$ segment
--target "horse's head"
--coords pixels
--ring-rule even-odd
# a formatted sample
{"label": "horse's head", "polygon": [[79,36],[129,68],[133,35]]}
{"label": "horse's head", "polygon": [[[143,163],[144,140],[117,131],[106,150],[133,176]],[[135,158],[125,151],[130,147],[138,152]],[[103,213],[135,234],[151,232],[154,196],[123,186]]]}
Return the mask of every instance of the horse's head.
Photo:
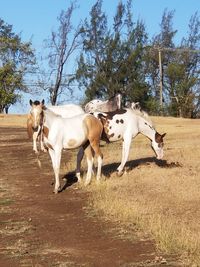
{"label": "horse's head", "polygon": [[38,131],[38,130],[42,123],[43,117],[43,112],[44,100],[41,101],[43,102],[37,101],[37,100],[33,102],[31,99],[29,102],[31,106],[30,115],[32,122],[32,127],[33,131]]}
{"label": "horse's head", "polygon": [[159,158],[159,160],[163,158],[163,150],[164,144],[163,139],[166,134],[167,133],[161,134],[160,135],[157,131],[155,134],[155,137],[152,141],[152,148],[154,151],[157,157],[158,160]]}
{"label": "horse's head", "polygon": [[98,111],[99,105],[100,105],[104,102],[103,101],[99,99],[95,99],[91,101],[86,104],[84,108],[86,113],[91,113],[97,111]]}

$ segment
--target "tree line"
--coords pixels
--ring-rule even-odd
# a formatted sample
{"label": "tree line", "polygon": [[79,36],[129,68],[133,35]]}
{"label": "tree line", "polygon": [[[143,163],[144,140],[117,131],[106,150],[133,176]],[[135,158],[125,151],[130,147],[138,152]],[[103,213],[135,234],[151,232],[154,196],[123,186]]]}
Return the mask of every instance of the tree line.
{"label": "tree line", "polygon": [[[51,32],[51,36],[46,41],[46,53],[45,57],[46,63],[45,71],[38,67],[36,58],[30,42],[23,43],[19,35],[13,33],[12,27],[0,19],[0,112],[8,110],[9,106],[19,100],[21,91],[27,92],[31,88],[27,88],[24,78],[29,70],[39,70],[40,75],[36,79],[38,88],[47,91],[52,104],[56,104],[68,92],[73,92],[73,84],[77,84],[80,90],[85,92],[84,102],[97,98],[107,99],[120,91],[123,97],[123,106],[130,102],[140,102],[141,106],[151,114],[156,115],[160,114],[174,116],[195,118],[200,116],[200,18],[197,12],[192,15],[188,23],[188,35],[183,37],[179,43],[175,42],[175,38],[178,31],[173,28],[173,22],[175,11],[164,10],[160,26],[160,32],[150,38],[147,32],[145,22],[139,19],[135,21],[133,17],[134,7],[131,0],[125,2],[119,1],[111,23],[109,23],[106,13],[102,8],[103,0],[97,0],[91,9],[88,17],[75,26],[72,23],[72,17],[77,8],[76,1],[72,2],[66,10],[62,10],[58,19],[58,29]],[[74,74],[70,76],[67,68],[70,57],[76,53],[76,68]]]}

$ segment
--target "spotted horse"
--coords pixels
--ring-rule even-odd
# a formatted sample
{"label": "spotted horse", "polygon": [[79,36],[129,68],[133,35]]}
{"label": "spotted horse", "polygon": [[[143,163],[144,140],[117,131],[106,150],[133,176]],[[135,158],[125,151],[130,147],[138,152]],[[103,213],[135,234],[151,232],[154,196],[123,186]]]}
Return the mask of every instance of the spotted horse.
{"label": "spotted horse", "polygon": [[[150,119],[147,115],[147,113],[143,113],[143,111],[139,109],[124,108],[124,109],[117,110],[112,112],[95,112],[94,115],[96,117],[101,121],[103,126],[103,130],[102,139],[108,142],[114,142],[119,140],[123,141],[121,162],[117,169],[117,172],[120,177],[123,173],[124,167],[127,161],[129,155],[130,147],[132,140],[140,133],[142,134],[151,140],[151,145],[156,155],[157,159],[163,159],[163,152],[164,142],[163,140],[166,133],[162,134],[158,133],[154,127]],[[83,152],[80,148],[78,155],[77,172],[81,171],[80,170],[81,161],[83,156]]]}

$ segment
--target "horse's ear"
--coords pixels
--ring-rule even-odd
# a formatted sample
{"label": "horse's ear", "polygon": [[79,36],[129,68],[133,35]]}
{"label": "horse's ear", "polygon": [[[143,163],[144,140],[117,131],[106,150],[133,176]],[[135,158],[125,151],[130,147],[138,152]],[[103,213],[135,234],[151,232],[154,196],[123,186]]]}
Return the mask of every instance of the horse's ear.
{"label": "horse's ear", "polygon": [[42,103],[43,106],[45,102],[44,98],[41,103]]}
{"label": "horse's ear", "polygon": [[162,138],[164,138],[166,134],[165,132],[163,135],[162,133]]}
{"label": "horse's ear", "polygon": [[30,98],[29,102],[32,107],[33,102]]}
{"label": "horse's ear", "polygon": [[118,93],[117,96],[117,105],[118,109],[121,109],[122,96],[121,93]]}

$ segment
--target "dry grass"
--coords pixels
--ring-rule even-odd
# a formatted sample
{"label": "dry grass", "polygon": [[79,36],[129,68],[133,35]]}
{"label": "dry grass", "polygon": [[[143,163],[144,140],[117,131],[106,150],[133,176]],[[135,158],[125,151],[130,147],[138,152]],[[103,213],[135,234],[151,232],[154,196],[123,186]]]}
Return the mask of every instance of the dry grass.
{"label": "dry grass", "polygon": [[[129,159],[133,161],[128,163],[129,169],[126,175],[119,178],[114,174],[98,187],[96,186],[90,187],[92,194],[91,201],[93,208],[107,219],[119,222],[125,229],[129,231],[129,237],[135,233],[131,230],[135,225],[144,231],[152,235],[160,249],[168,253],[175,253],[181,255],[185,265],[192,266],[200,266],[200,211],[199,207],[200,199],[200,177],[199,173],[200,169],[199,163],[200,153],[199,141],[200,125],[199,120],[195,120],[171,118],[155,118],[153,120],[157,126],[159,132],[167,132],[165,143],[165,161],[161,162],[156,162],[151,158],[153,155],[149,145],[149,141],[143,136],[139,136],[134,140]],[[104,164],[117,161],[121,154],[120,146],[116,144],[109,144],[109,148],[106,146],[104,153],[105,157]]]}
{"label": "dry grass", "polygon": [[27,115],[25,114],[26,115],[22,115],[16,114],[17,115],[11,114],[13,115],[9,114],[0,114],[0,126],[5,126],[22,127],[26,127]]}
{"label": "dry grass", "polygon": [[[181,255],[183,262],[183,266],[200,266],[200,211],[199,207],[200,199],[200,167],[199,163],[200,153],[199,139],[200,131],[200,121],[187,119],[152,117],[158,131],[162,133],[167,132],[165,139],[165,154],[163,162],[156,162],[153,157],[153,153],[148,139],[140,135],[136,138],[132,144],[126,174],[119,178],[114,173],[120,161],[121,155],[121,143],[115,143],[106,145],[102,148],[104,155],[104,181],[99,185],[90,186],[87,188],[91,193],[90,203],[95,211],[107,220],[118,222],[125,234],[134,240],[134,234],[135,225],[145,233],[150,234],[155,240],[159,249],[168,253],[173,253]],[[26,115],[0,115],[0,125],[11,126],[26,126]],[[63,164],[61,172],[74,170],[75,166],[75,152],[71,164],[66,166]]]}

